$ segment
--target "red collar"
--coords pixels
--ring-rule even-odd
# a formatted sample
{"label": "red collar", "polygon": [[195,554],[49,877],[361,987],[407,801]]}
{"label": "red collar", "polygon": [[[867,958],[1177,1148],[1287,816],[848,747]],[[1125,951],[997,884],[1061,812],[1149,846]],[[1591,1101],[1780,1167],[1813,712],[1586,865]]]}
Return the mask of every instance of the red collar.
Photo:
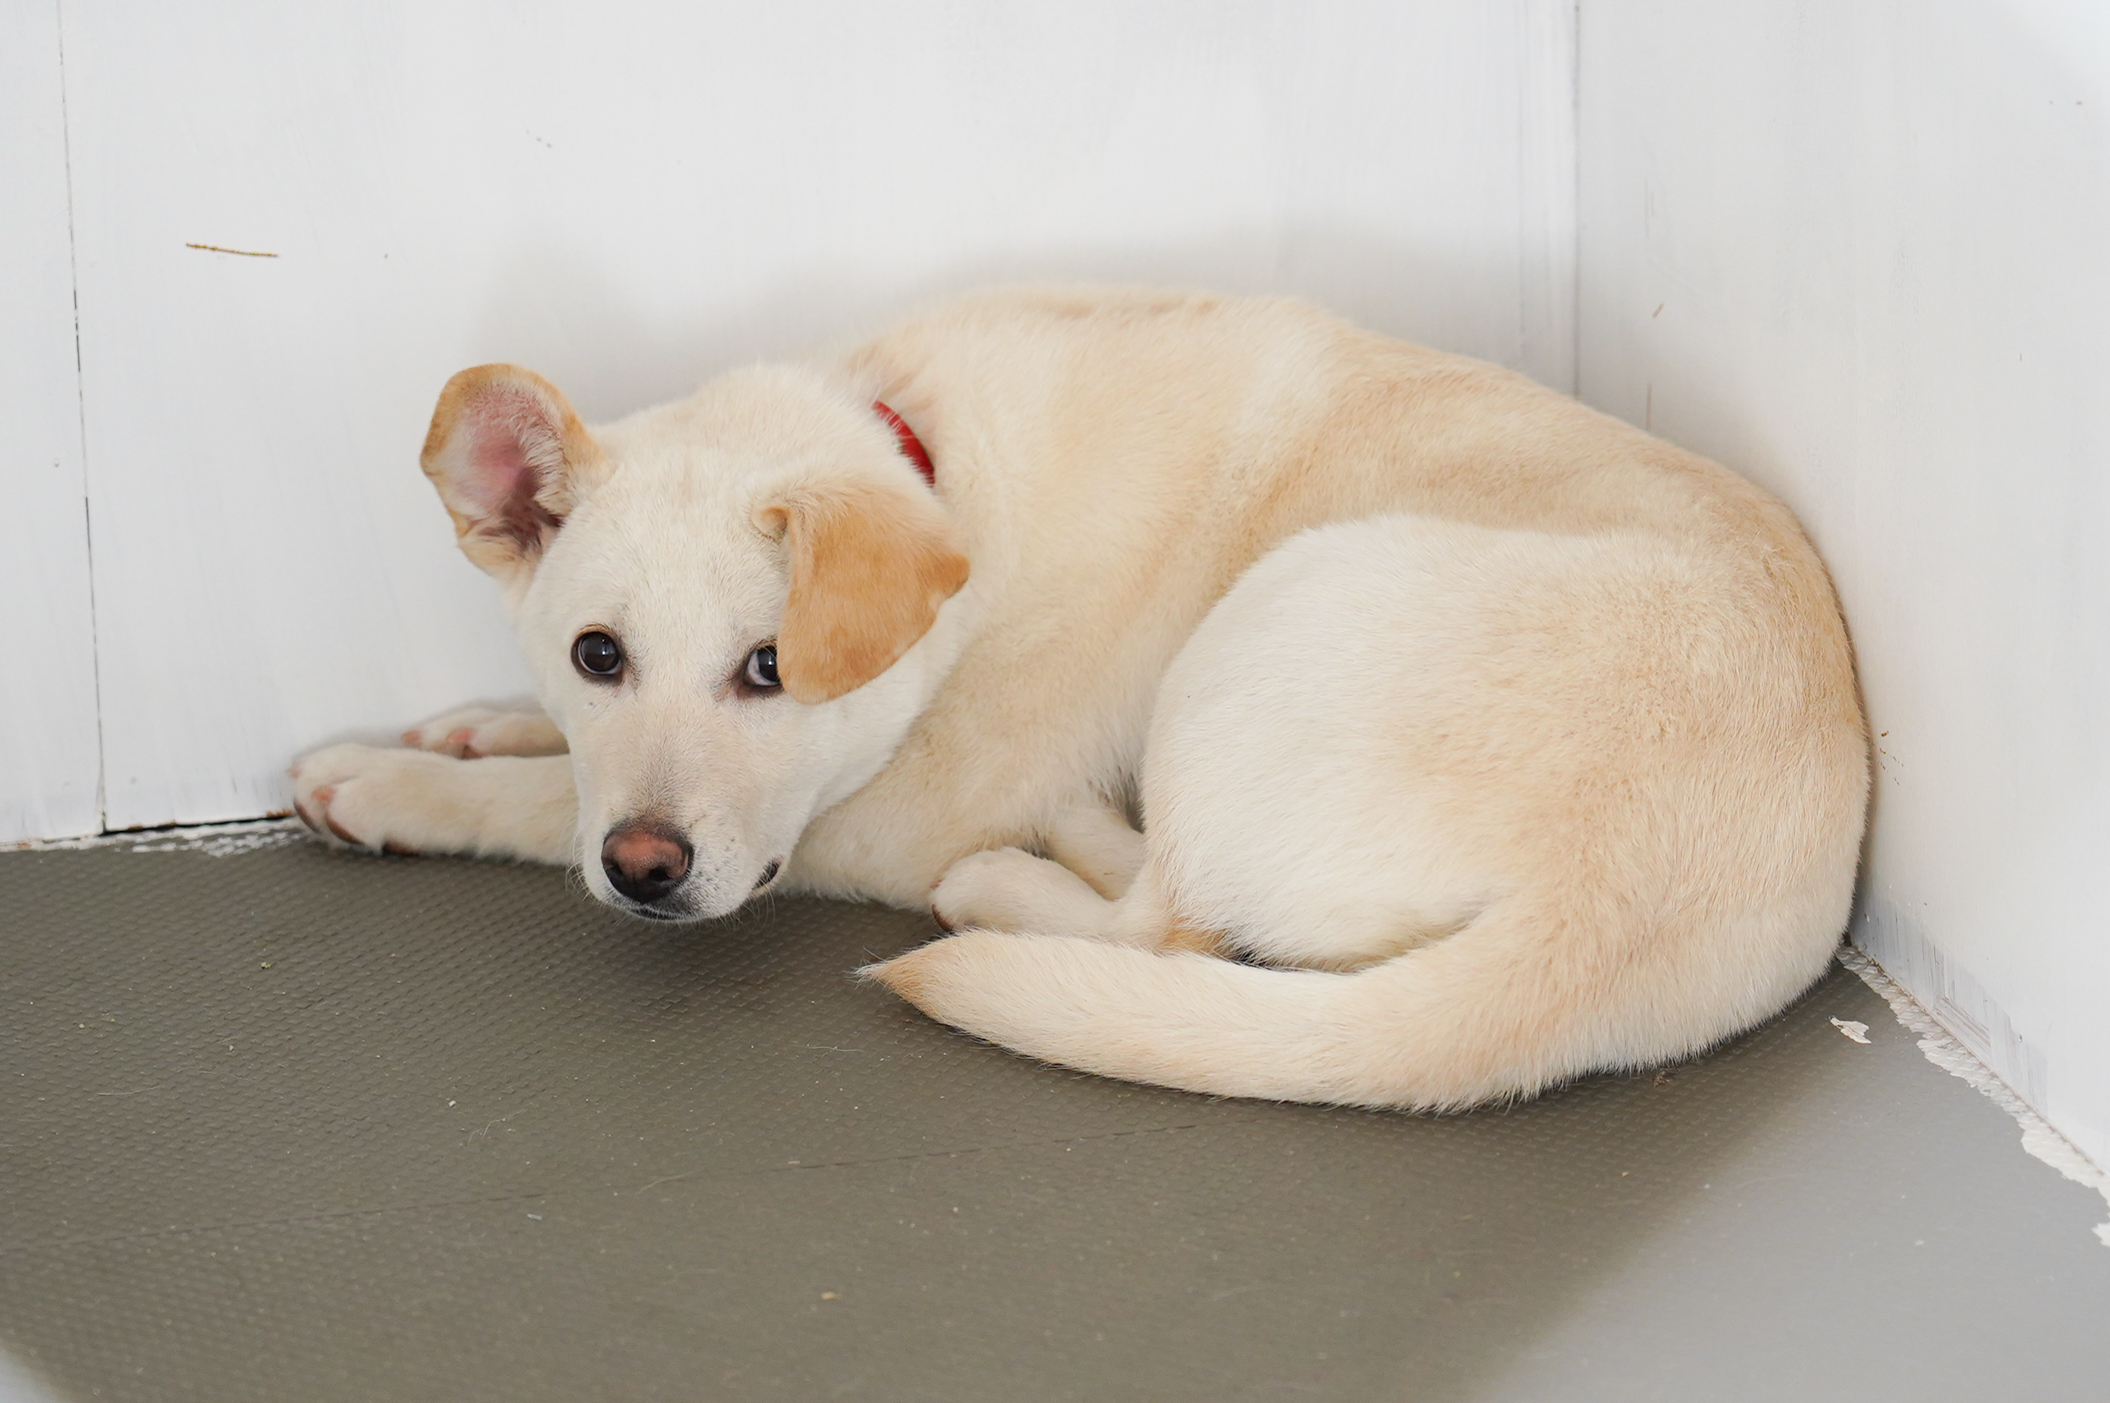
{"label": "red collar", "polygon": [[880,417],[895,433],[900,450],[914,465],[928,485],[935,488],[935,468],[930,456],[917,436],[904,419],[884,402],[875,400],[872,407]]}

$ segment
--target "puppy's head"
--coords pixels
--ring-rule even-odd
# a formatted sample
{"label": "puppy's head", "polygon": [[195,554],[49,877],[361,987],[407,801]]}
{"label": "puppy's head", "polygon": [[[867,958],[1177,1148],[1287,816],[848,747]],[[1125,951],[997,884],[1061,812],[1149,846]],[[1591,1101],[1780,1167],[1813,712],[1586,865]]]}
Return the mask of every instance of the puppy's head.
{"label": "puppy's head", "polygon": [[597,897],[643,916],[683,920],[725,914],[776,879],[807,821],[878,773],[930,691],[937,661],[918,645],[968,574],[947,514],[867,401],[802,368],[762,368],[719,379],[692,397],[589,432],[551,384],[516,366],[464,370],[443,391],[422,458],[470,559],[502,584],[545,705],[569,739],[578,794],[582,866]]}

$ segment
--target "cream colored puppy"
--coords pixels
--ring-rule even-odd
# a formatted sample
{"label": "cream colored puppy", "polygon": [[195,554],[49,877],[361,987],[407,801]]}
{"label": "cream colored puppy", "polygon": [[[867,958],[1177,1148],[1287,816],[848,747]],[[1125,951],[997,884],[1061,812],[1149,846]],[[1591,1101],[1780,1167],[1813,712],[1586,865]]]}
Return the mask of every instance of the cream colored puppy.
{"label": "cream colored puppy", "polygon": [[1786,509],[1726,471],[1498,368],[1389,341],[1296,303],[1126,292],[1004,292],[950,305],[835,361],[738,371],[681,400],[589,432],[552,386],[513,366],[464,371],[441,396],[424,459],[471,558],[503,586],[548,717],[456,713],[409,734],[417,750],[332,746],[295,766],[296,800],[310,824],[350,845],[578,863],[601,900],[661,920],[715,917],[772,888],[930,905],[955,933],[868,971],[935,1017],[1021,1051],[1103,1074],[1225,1094],[1435,1108],[1519,1095],[1586,1070],[1651,1063],[1699,1049],[1776,1011],[1823,970],[1846,920],[1866,799],[1867,750],[1846,637],[1823,566]]}

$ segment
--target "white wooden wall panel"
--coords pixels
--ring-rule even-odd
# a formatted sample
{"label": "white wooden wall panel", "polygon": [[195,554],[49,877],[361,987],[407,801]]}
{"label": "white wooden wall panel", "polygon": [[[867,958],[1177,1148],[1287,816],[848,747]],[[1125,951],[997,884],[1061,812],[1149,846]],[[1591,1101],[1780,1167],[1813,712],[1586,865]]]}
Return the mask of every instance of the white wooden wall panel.
{"label": "white wooden wall panel", "polygon": [[[120,825],[249,815],[284,803],[281,769],[296,750],[335,736],[383,730],[470,695],[510,691],[522,680],[489,591],[461,560],[413,461],[433,394],[452,369],[489,358],[525,362],[555,379],[593,419],[676,394],[719,367],[861,329],[930,294],[1002,278],[1095,277],[1308,293],[1389,330],[1520,366],[1564,386],[1572,376],[1572,211],[1525,189],[1528,174],[1571,164],[1568,3],[1127,4],[1104,0],[1014,6],[665,3],[619,6],[379,0],[298,5],[222,0],[175,7],[67,0],[74,166],[110,823]],[[260,259],[191,249],[194,242],[276,255]]]}
{"label": "white wooden wall panel", "polygon": [[1763,1],[1589,0],[1582,15],[1582,391],[1587,400],[1753,474],[1795,506],[1828,559],[1842,592],[1880,753],[1874,823],[1854,936],[2099,1164],[2110,1157],[2110,677],[2110,229],[2110,11],[2082,3],[1865,0],[1794,6]]}
{"label": "white wooden wall panel", "polygon": [[59,23],[55,0],[0,9],[0,189],[7,199],[0,218],[0,406],[0,686],[0,843],[94,832],[99,828],[95,662],[75,340]]}

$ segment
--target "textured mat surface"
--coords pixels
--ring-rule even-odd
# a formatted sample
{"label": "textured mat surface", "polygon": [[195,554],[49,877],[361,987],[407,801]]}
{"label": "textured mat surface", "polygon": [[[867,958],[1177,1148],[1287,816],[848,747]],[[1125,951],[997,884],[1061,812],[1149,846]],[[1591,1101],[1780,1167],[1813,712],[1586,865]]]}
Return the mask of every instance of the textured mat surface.
{"label": "textured mat surface", "polygon": [[[0,1343],[62,1397],[140,1400],[930,1400],[1565,1399],[1850,1397],[2100,1399],[2110,1395],[2110,1255],[2088,1233],[2100,1201],[2023,1156],[2002,1113],[1925,1062],[1866,988],[1837,972],[1787,1016],[1690,1066],[1581,1084],[1525,1106],[1442,1119],[1210,1100],[1050,1070],[947,1032],[847,972],[931,933],[920,916],[792,901],[711,928],[659,928],[604,912],[550,870],[334,855],[304,844],[238,856],[101,850],[0,855],[0,1114]],[[1870,1024],[1867,1048],[1841,1037],[1833,1016]]]}

